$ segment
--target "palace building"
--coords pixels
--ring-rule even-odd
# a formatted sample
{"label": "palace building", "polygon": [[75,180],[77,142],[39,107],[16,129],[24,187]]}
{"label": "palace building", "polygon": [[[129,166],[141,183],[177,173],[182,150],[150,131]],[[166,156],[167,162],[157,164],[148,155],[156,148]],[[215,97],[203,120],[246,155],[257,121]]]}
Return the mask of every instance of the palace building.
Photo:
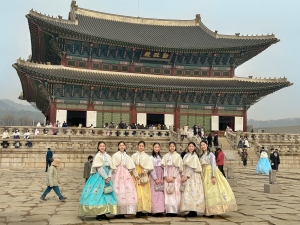
{"label": "palace building", "polygon": [[44,113],[48,121],[65,121],[71,126],[81,124],[88,126],[93,125],[99,127],[111,122],[118,123],[163,124],[177,128],[187,125],[191,126],[201,124],[206,131],[223,130],[228,126],[238,130],[247,130],[247,110],[263,97],[292,84],[285,78],[259,79],[252,77],[245,78],[234,76],[236,68],[279,41],[273,34],[260,36],[223,35],[209,29],[202,23],[199,13],[193,20],[174,20],[154,19],[116,15],[80,8],[72,1],[68,19],[50,17],[31,10],[27,16],[31,36],[32,56],[27,60],[18,59],[14,66],[21,81],[23,92],[20,98],[29,102],[35,103],[36,107]]}

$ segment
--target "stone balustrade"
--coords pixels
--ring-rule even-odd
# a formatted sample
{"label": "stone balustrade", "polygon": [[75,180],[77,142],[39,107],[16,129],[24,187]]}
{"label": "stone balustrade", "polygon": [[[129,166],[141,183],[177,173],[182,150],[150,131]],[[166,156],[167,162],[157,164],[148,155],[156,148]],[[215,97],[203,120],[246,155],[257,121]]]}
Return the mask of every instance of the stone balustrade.
{"label": "stone balustrade", "polygon": [[250,150],[255,152],[257,156],[257,160],[259,158],[262,145],[269,154],[271,148],[278,149],[279,154],[281,163],[280,162],[280,167],[289,168],[300,168],[300,134],[282,134],[264,133],[242,132],[241,131],[235,132],[230,132],[229,129],[226,133],[226,137],[228,141],[231,145],[233,149],[237,149],[238,142],[241,136],[245,137],[246,136],[251,146]]}

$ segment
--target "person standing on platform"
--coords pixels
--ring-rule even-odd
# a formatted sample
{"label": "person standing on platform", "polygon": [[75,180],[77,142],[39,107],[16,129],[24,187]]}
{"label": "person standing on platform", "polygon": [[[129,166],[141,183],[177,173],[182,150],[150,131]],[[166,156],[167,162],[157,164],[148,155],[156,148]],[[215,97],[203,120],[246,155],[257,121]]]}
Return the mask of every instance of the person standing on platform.
{"label": "person standing on platform", "polygon": [[40,200],[44,201],[48,200],[45,198],[48,193],[53,189],[59,198],[59,199],[61,202],[65,202],[66,197],[63,196],[60,192],[58,185],[60,183],[58,173],[57,168],[60,164],[61,163],[60,159],[56,158],[52,163],[52,164],[49,168],[49,170],[47,174],[46,183],[47,187],[46,189],[40,198]]}
{"label": "person standing on platform", "polygon": [[151,160],[154,167],[154,170],[150,173],[149,178],[150,182],[151,194],[152,207],[151,212],[154,217],[162,217],[165,210],[164,197],[164,186],[163,173],[164,175],[162,164],[161,166],[162,158],[160,154],[160,144],[156,142],[156,143],[153,144],[152,156],[151,154],[150,159]]}
{"label": "person standing on platform", "polygon": [[270,169],[271,171],[271,166],[269,160],[268,155],[263,146],[262,148],[259,161],[258,162],[256,168],[256,173],[261,174],[269,174]]}
{"label": "person standing on platform", "polygon": [[210,132],[207,138],[208,146],[208,147],[212,147],[212,135]]}
{"label": "person standing on platform", "polygon": [[274,170],[278,171],[279,163],[280,165],[280,160],[279,156],[278,149],[275,149],[275,152],[273,149],[273,156],[271,153],[270,156],[272,170]]}
{"label": "person standing on platform", "polygon": [[49,147],[48,150],[46,154],[46,168],[45,172],[49,171],[48,170],[48,165],[50,167],[53,160],[53,153]]}
{"label": "person standing on platform", "polygon": [[203,185],[205,196],[205,212],[204,216],[209,216],[207,217],[213,218],[215,214],[219,214],[226,213],[232,211],[237,211],[237,206],[234,194],[231,188],[226,179],[220,172],[216,167],[216,163],[214,154],[210,150],[206,141],[201,141],[200,146],[203,152],[200,157],[200,161],[202,166],[203,172],[202,171],[203,179]]}
{"label": "person standing on platform", "polygon": [[106,153],[106,145],[103,141],[99,141],[97,147],[97,153],[93,162],[91,171],[91,175],[85,184],[81,194],[79,207],[78,212],[82,215],[87,215],[96,216],[96,220],[110,220],[105,214],[117,214],[117,201],[115,193],[113,190],[111,163],[112,165],[112,159],[110,155]]}
{"label": "person standing on platform", "polygon": [[149,156],[149,155],[144,152],[145,146],[145,142],[143,141],[139,141],[138,146],[138,151],[131,156],[131,158],[134,163],[136,168],[136,172],[138,176],[136,176],[132,174],[133,181],[134,181],[137,193],[138,200],[136,217],[139,218],[143,216],[146,216],[145,213],[150,213],[151,211],[151,193],[149,180],[148,175],[148,173],[154,170],[154,168],[151,160]]}
{"label": "person standing on platform", "polygon": [[89,178],[91,174],[91,170],[93,161],[93,156],[89,155],[91,156],[88,156],[88,162],[87,160],[84,164],[84,167],[83,178],[85,178],[85,181],[86,183]]}
{"label": "person standing on platform", "polygon": [[203,184],[201,176],[202,168],[199,159],[198,155],[196,152],[196,145],[193,141],[188,144],[188,153],[184,156],[183,161],[183,170],[181,178],[182,183],[181,189],[182,193],[180,211],[183,212],[190,212],[185,216],[190,217],[197,217],[197,213],[203,214],[205,210],[205,201],[204,197]]}
{"label": "person standing on platform", "polygon": [[181,156],[176,151],[176,146],[175,142],[170,142],[169,145],[169,152],[163,156],[162,163],[164,167],[164,176],[165,184],[164,182],[165,188],[164,186],[165,192],[165,204],[166,216],[175,217],[176,217],[180,210],[181,195],[180,190],[181,182],[181,178],[180,173],[182,172],[183,168],[183,162]]}
{"label": "person standing on platform", "polygon": [[217,152],[216,156],[217,154],[216,159],[216,163],[218,167],[219,170],[221,171],[225,178],[226,178],[226,176],[223,168],[224,166],[225,155],[224,154],[221,148],[217,148],[216,151]]}
{"label": "person standing on platform", "polygon": [[136,214],[137,210],[137,193],[135,185],[130,173],[133,173],[136,177],[138,176],[135,169],[135,165],[131,158],[127,155],[125,150],[126,146],[124,141],[120,141],[118,144],[118,150],[112,157],[112,170],[113,168],[112,178],[116,195],[117,201],[117,209],[118,215],[115,216],[115,218],[125,218],[124,214]]}

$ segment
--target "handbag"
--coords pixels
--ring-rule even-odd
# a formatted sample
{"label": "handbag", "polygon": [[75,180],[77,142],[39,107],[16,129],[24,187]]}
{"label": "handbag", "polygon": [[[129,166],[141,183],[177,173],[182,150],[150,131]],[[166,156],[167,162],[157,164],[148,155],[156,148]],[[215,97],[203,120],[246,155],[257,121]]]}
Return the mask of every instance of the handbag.
{"label": "handbag", "polygon": [[180,192],[184,192],[185,190],[185,185],[186,187],[185,183],[182,183],[180,187]]}
{"label": "handbag", "polygon": [[158,192],[163,192],[164,190],[164,185],[162,184],[157,184],[159,185],[155,185],[155,191]]}
{"label": "handbag", "polygon": [[175,190],[174,185],[169,183],[168,184],[166,188],[166,193],[169,194],[173,194]]}
{"label": "handbag", "polygon": [[112,186],[108,185],[107,184],[104,188],[104,189],[103,193],[106,194],[108,194],[112,192],[113,190]]}
{"label": "handbag", "polygon": [[143,174],[140,178],[140,183],[143,184],[147,183],[149,180],[148,176],[146,175],[148,174]]}

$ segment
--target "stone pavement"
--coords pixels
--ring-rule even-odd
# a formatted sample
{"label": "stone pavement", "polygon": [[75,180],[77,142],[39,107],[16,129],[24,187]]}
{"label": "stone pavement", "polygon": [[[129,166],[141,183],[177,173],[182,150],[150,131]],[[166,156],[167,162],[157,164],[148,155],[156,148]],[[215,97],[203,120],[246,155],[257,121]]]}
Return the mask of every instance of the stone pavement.
{"label": "stone pavement", "polygon": [[300,185],[299,181],[300,175],[299,171],[291,169],[281,169],[278,173],[277,181],[281,184],[283,189],[282,194],[264,194],[264,183],[268,183],[268,176],[264,175],[255,175],[255,166],[235,167],[235,176],[238,180],[238,186],[233,188],[238,204],[238,211],[217,216],[211,219],[200,216],[196,218],[186,218],[182,217],[170,218],[165,217],[161,218],[150,217],[138,219],[131,216],[125,219],[112,219],[109,221],[96,221],[94,217],[83,217],[77,215],[78,202],[84,183],[82,176],[82,170],[79,168],[61,168],[59,172],[62,183],[60,187],[63,195],[67,196],[67,200],[65,203],[59,202],[54,192],[50,192],[47,197],[48,201],[42,202],[38,199],[46,187],[44,183],[46,174],[43,169],[39,168],[33,169],[8,169],[0,168],[0,225],[44,225],[48,224],[52,225],[75,224],[105,224],[110,225],[114,224],[121,225],[153,224],[188,225],[207,225],[211,224],[218,225],[232,225],[236,224],[243,225],[265,225],[269,224],[296,225],[300,224],[300,199],[299,195]]}

